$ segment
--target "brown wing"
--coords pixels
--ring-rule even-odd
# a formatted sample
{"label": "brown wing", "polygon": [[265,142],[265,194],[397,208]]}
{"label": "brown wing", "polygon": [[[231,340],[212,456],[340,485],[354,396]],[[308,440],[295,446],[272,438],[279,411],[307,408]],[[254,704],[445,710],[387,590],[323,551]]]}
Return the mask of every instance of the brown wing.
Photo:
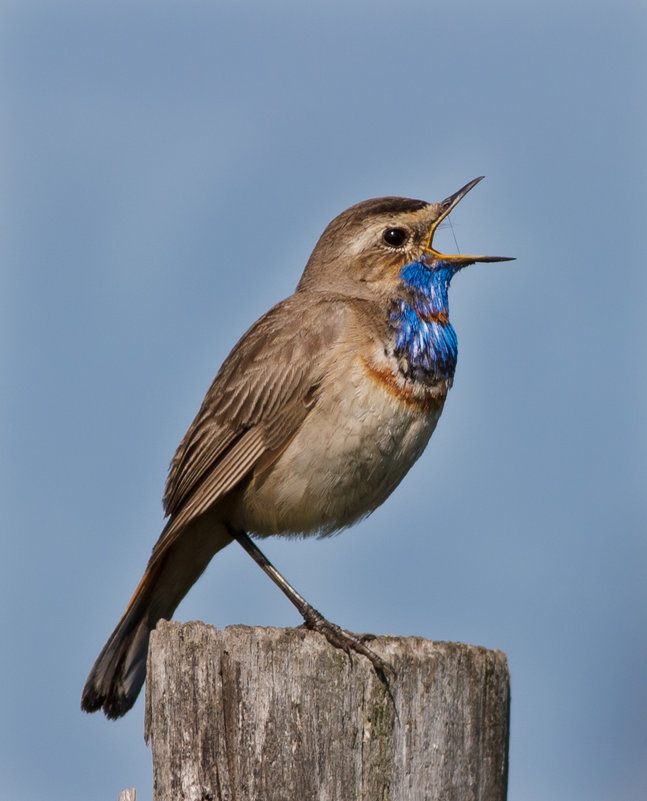
{"label": "brown wing", "polygon": [[302,293],[287,299],[273,308],[248,330],[225,361],[206,395],[201,408],[173,458],[164,496],[165,512],[172,518],[158,545],[167,544],[189,520],[205,511],[239,483],[264,456],[279,452],[295,433],[316,401],[316,390],[325,373],[331,345],[343,333],[345,318],[352,312],[350,304],[338,298],[330,298],[318,293]]}

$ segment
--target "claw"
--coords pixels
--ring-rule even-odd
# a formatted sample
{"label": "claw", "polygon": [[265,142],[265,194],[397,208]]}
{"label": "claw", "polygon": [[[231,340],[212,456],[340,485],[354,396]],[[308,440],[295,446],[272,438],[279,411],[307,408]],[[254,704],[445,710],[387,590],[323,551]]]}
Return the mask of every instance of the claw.
{"label": "claw", "polygon": [[395,674],[393,666],[386,662],[362,641],[364,637],[375,639],[375,635],[364,635],[358,636],[342,629],[337,625],[329,621],[316,611],[314,615],[309,615],[305,622],[305,626],[325,636],[330,644],[346,653],[352,662],[352,651],[362,655],[370,661],[378,674],[385,678],[386,671]]}

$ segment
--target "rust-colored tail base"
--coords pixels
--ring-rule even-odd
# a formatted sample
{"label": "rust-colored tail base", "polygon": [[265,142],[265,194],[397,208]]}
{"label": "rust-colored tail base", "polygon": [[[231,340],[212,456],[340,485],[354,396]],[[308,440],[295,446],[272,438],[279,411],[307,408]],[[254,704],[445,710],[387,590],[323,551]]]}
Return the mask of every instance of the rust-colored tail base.
{"label": "rust-colored tail base", "polygon": [[207,566],[213,555],[232,540],[222,524],[205,521],[204,517],[187,526],[174,541],[160,552],[155,548],[149,564],[122,617],[97,659],[88,677],[82,693],[81,706],[85,712],[94,712],[102,709],[108,718],[115,719],[125,714],[135,703],[145,679],[149,637],[158,620],[170,618],[177,606]]}

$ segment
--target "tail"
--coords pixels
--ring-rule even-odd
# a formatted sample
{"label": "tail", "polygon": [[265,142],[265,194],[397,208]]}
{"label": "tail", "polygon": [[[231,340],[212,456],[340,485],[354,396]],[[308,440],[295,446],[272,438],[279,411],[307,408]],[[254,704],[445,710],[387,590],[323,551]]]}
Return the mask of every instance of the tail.
{"label": "tail", "polygon": [[[94,712],[102,708],[108,718],[115,719],[125,714],[134,704],[144,682],[150,632],[154,629],[158,620],[170,618],[177,606],[205,569],[214,554],[232,541],[223,523],[209,521],[207,516],[189,523],[169,545],[160,550],[156,545],[147,568],[118,624],[99,655],[87,679],[82,693],[81,706],[85,712]],[[164,541],[170,522],[157,545]]]}

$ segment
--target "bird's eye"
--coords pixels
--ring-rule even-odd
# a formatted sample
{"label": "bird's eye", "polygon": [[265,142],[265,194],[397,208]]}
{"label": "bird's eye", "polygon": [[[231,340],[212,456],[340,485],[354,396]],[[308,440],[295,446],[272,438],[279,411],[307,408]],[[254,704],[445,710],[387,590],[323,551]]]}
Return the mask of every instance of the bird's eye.
{"label": "bird's eye", "polygon": [[409,234],[406,229],[398,227],[393,227],[385,230],[382,236],[383,242],[390,247],[399,248],[405,245],[409,238]]}

